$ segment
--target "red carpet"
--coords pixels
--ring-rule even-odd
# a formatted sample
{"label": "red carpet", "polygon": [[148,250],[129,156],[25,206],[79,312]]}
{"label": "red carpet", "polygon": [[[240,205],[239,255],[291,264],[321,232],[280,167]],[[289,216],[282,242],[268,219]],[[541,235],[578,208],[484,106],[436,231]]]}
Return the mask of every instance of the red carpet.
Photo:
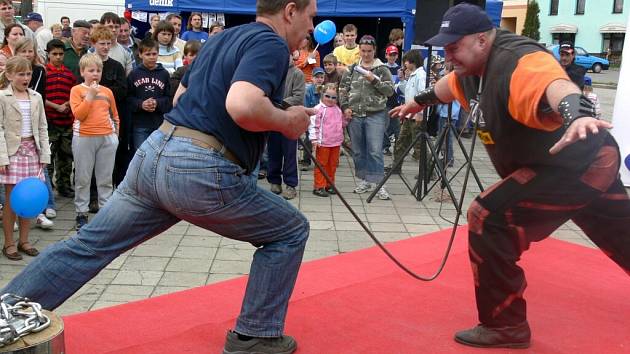
{"label": "red carpet", "polygon": [[[299,344],[298,353],[501,353],[630,353],[630,283],[628,275],[599,251],[551,239],[534,245],[521,262],[527,273],[529,286],[525,294],[528,301],[530,323],[533,333],[533,344],[529,350],[488,350],[468,348],[455,343],[452,339],[454,331],[474,325],[476,321],[471,273],[466,250],[465,230],[461,230],[445,271],[437,281],[428,283],[416,281],[395,267],[380,251],[374,248],[310,262],[303,265],[289,309],[286,332],[296,337]],[[66,348],[68,354],[125,353],[133,354],[152,353],[221,353],[226,330],[232,327],[239,310],[246,278],[233,280],[106,309],[66,317]],[[432,273],[438,264],[450,231],[443,231],[426,236],[389,244],[389,248],[404,262],[420,273]]]}

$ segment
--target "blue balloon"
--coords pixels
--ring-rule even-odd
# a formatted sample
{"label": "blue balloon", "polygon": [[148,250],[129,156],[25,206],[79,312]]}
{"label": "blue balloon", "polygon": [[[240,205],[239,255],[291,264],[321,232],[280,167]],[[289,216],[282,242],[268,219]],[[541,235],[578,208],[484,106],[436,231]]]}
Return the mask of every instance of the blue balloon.
{"label": "blue balloon", "polygon": [[624,161],[625,163],[626,168],[629,170],[630,170],[630,154],[626,156]]}
{"label": "blue balloon", "polygon": [[10,198],[11,207],[16,214],[20,217],[27,218],[34,218],[42,212],[48,203],[48,190],[45,183],[36,177],[29,177],[16,184],[11,193]]}
{"label": "blue balloon", "polygon": [[326,44],[334,38],[336,34],[336,25],[330,20],[325,20],[318,24],[314,29],[314,37],[317,42],[321,45]]}

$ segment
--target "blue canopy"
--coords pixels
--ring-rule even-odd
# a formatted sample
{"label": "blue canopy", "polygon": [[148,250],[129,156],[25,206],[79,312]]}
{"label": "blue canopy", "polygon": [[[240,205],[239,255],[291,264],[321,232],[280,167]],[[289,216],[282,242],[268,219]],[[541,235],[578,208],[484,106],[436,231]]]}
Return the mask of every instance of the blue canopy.
{"label": "blue canopy", "polygon": [[[416,0],[317,0],[319,17],[365,17],[400,18],[405,26],[405,49],[409,49],[414,39],[415,23],[415,14]],[[158,12],[178,12],[193,11],[214,13],[243,14],[254,15],[256,0],[126,0],[126,8],[135,11]],[[487,0],[486,7],[487,12],[497,27],[500,23],[503,3],[497,0]]]}

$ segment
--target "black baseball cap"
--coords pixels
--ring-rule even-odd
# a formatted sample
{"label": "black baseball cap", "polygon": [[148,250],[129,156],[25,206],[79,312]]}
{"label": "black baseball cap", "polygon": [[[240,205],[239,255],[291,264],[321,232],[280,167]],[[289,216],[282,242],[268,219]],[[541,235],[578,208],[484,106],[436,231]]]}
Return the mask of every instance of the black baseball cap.
{"label": "black baseball cap", "polygon": [[457,41],[467,35],[488,31],[494,27],[491,20],[483,9],[475,5],[468,3],[461,3],[447,10],[443,17],[439,33],[425,42],[428,45],[443,47]]}

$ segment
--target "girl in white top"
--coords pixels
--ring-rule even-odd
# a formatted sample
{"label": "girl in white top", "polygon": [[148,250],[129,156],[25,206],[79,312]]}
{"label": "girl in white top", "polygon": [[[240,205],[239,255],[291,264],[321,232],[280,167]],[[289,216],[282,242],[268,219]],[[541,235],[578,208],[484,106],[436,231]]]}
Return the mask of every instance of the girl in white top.
{"label": "girl in white top", "polygon": [[13,236],[13,227],[16,217],[10,202],[10,195],[15,185],[25,178],[36,176],[44,181],[44,175],[43,170],[46,164],[50,163],[50,150],[48,140],[47,126],[43,103],[41,95],[27,87],[32,77],[31,64],[27,59],[17,56],[7,60],[5,73],[0,74],[0,86],[5,88],[0,91],[0,183],[5,185],[6,196],[3,217],[4,243],[2,251],[5,256],[13,261],[23,259],[18,250],[30,256],[36,256],[39,252],[28,242],[28,235],[30,227],[30,220],[19,217],[19,241],[16,246]]}

